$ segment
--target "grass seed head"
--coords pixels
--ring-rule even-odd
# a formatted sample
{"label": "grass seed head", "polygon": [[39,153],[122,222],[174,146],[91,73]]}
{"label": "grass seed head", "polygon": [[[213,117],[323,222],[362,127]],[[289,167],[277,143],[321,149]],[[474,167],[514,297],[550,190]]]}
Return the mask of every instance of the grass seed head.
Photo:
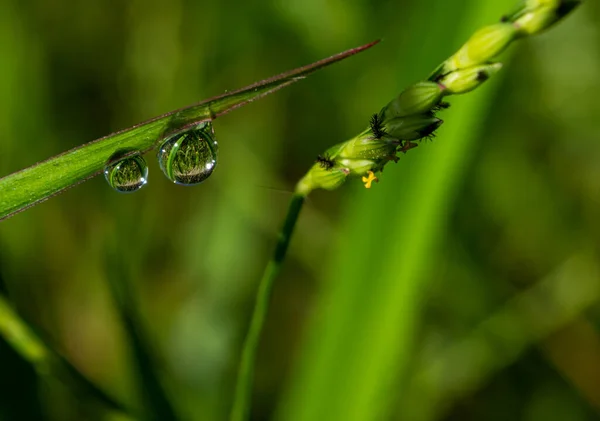
{"label": "grass seed head", "polygon": [[457,53],[447,60],[444,68],[445,72],[449,72],[481,64],[487,62],[505,50],[510,44],[519,34],[519,32],[514,24],[509,22],[504,22],[485,27],[477,31],[463,46]]}
{"label": "grass seed head", "polygon": [[485,64],[455,71],[448,74],[443,77],[440,82],[445,88],[445,94],[463,94],[471,91],[478,87],[501,69],[503,65],[500,63],[496,63],[492,64]]}
{"label": "grass seed head", "polygon": [[337,165],[330,169],[325,169],[317,162],[298,183],[296,187],[296,192],[303,195],[307,195],[311,191],[318,188],[329,190],[334,190],[341,186],[345,182],[349,172],[345,169]]}
{"label": "grass seed head", "polygon": [[400,140],[417,140],[427,136],[434,132],[443,122],[442,120],[434,116],[430,113],[396,118],[389,120],[386,124],[386,130],[390,137]]}
{"label": "grass seed head", "polygon": [[382,170],[389,161],[397,162],[397,153],[405,153],[418,145],[412,140],[431,139],[443,121],[435,117],[435,113],[448,107],[448,103],[441,101],[445,96],[470,92],[478,87],[501,69],[502,64],[488,62],[508,47],[516,39],[541,32],[559,21],[581,4],[582,0],[521,0],[520,4],[510,13],[502,17],[500,23],[487,26],[477,31],[454,55],[437,67],[427,80],[411,85],[384,107],[379,113],[372,116],[368,128],[361,134],[328,150],[325,155],[321,156],[297,186],[297,193],[305,195],[315,188],[333,189],[339,187],[349,175],[362,177],[366,187],[370,187],[376,179],[375,173]]}
{"label": "grass seed head", "polygon": [[426,113],[438,105],[443,95],[442,87],[438,83],[431,81],[423,81],[412,85],[404,91],[396,98],[389,103],[382,111],[384,121],[394,118]]}

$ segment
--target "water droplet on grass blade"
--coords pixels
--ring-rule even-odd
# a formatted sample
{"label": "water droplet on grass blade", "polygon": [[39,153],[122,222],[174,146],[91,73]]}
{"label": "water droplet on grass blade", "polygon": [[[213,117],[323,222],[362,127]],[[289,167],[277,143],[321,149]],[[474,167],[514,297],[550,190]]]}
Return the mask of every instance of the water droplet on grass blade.
{"label": "water droplet on grass blade", "polygon": [[148,173],[147,163],[141,155],[138,154],[110,162],[104,169],[104,175],[109,185],[115,190],[122,193],[129,193],[134,192],[140,189],[147,183]]}
{"label": "water droplet on grass blade", "polygon": [[169,180],[182,185],[195,185],[207,179],[213,172],[217,162],[218,146],[214,136],[214,131],[210,122],[204,122],[192,128],[172,135],[166,138],[161,145],[158,152],[158,159],[160,167]]}

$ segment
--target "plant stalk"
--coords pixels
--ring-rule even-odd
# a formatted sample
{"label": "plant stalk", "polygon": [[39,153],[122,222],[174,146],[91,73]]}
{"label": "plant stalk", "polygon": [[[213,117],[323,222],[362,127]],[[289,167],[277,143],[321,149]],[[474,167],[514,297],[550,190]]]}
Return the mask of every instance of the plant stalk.
{"label": "plant stalk", "polygon": [[230,421],[244,421],[249,419],[251,397],[253,386],[255,361],[262,331],[266,317],[272,292],[273,285],[280,272],[297,221],[305,199],[305,195],[295,193],[291,201],[285,221],[279,235],[273,255],[266,268],[259,284],[255,304],[249,329],[246,335],[243,345]]}

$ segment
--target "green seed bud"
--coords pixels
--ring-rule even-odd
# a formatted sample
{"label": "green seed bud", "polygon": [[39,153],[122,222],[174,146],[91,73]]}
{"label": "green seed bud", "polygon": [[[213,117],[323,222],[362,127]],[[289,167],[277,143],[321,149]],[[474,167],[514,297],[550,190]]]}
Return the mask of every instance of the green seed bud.
{"label": "green seed bud", "polygon": [[398,97],[393,100],[382,110],[383,120],[385,121],[393,118],[425,113],[429,111],[439,103],[443,95],[443,88],[436,82],[427,81],[414,84],[401,93]]}
{"label": "green seed bud", "polygon": [[336,144],[325,151],[325,156],[332,158],[334,158],[338,156],[340,152],[344,147],[346,142],[343,142]]}
{"label": "green seed bud", "polygon": [[549,27],[557,21],[556,9],[549,7],[542,7],[524,14],[515,21],[515,25],[517,26],[519,35],[523,36],[536,34]]}
{"label": "green seed bud", "polygon": [[560,6],[562,2],[562,0],[526,0],[525,3],[525,7],[527,10],[531,10],[535,9],[539,7],[549,7],[556,8]]}
{"label": "green seed bud", "polygon": [[374,139],[370,131],[370,130],[344,143],[343,147],[339,153],[338,158],[363,159],[378,159],[389,156],[394,153],[397,145],[386,139]]}
{"label": "green seed bud", "polygon": [[412,116],[395,118],[390,120],[385,123],[385,130],[389,137],[400,140],[416,140],[428,136],[434,132],[443,122],[441,119],[434,117],[430,114],[421,114]]}
{"label": "green seed bud", "polygon": [[517,6],[513,9],[513,11],[503,16],[501,19],[502,22],[513,22],[519,17],[530,10],[530,9],[526,4],[526,0],[521,0]]}
{"label": "green seed bud", "polygon": [[447,61],[444,68],[445,72],[449,72],[470,67],[484,63],[501,53],[516,38],[519,33],[516,27],[511,22],[504,22],[485,27],[476,32],[458,52],[449,59]]}
{"label": "green seed bud", "polygon": [[501,69],[502,65],[501,63],[496,63],[492,64],[488,64],[455,71],[443,77],[440,83],[446,87],[445,94],[461,94],[469,92],[478,87],[490,77]]}
{"label": "green seed bud", "polygon": [[315,189],[321,188],[327,190],[334,190],[341,186],[345,181],[350,171],[336,164],[333,168],[325,168],[319,164],[315,164],[308,172],[298,183],[296,187],[296,192],[300,194],[306,195]]}
{"label": "green seed bud", "polygon": [[339,160],[339,164],[348,170],[350,175],[361,176],[365,174],[369,171],[375,171],[379,170],[382,166],[382,162],[388,162],[388,159],[382,160],[356,159],[345,158]]}
{"label": "green seed bud", "polygon": [[520,36],[532,35],[537,34],[547,29],[559,21],[581,4],[581,1],[577,0],[547,1],[537,0],[538,3],[547,3],[552,5],[541,5],[517,18],[514,22]]}

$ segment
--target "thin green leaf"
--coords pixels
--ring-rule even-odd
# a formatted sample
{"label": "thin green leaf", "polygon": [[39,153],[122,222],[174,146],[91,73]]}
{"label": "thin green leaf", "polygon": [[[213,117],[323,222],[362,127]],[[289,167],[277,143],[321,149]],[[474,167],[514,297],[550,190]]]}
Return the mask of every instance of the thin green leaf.
{"label": "thin green leaf", "polygon": [[[600,272],[595,257],[585,249],[576,253],[536,284],[512,298],[502,307],[485,319],[468,334],[429,357],[419,361],[404,391],[398,394],[398,420],[430,421],[442,419],[454,403],[477,390],[496,373],[513,363],[525,351],[543,339],[572,323],[587,309],[597,303],[600,296]],[[427,402],[427,405],[410,405],[411,402]],[[445,380],[454,376],[452,383]],[[461,375],[455,374],[458,366]]]}
{"label": "thin green leaf", "polygon": [[127,269],[127,265],[119,254],[112,252],[107,255],[107,265],[110,269],[109,276],[109,286],[120,318],[128,338],[133,356],[132,361],[135,366],[137,378],[143,401],[144,418],[151,420],[177,420],[178,416],[161,381],[157,367],[154,349],[145,332],[131,288],[131,277]]}
{"label": "thin green leaf", "polygon": [[40,377],[53,376],[70,385],[70,390],[80,396],[92,396],[109,408],[118,412],[127,412],[123,406],[90,381],[75,367],[66,359],[56,352],[24,321],[17,314],[2,294],[0,294],[0,336],[26,361],[32,365]]}
{"label": "thin green leaf", "polygon": [[173,111],[83,145],[0,179],[0,220],[5,219],[101,173],[107,162],[116,154],[128,155],[139,152],[144,153],[157,147],[159,140],[168,134],[218,117],[302,79],[310,73],[370,48],[380,41],[376,41],[360,47],[354,48],[306,66],[295,69],[232,92],[206,100],[197,104]]}

